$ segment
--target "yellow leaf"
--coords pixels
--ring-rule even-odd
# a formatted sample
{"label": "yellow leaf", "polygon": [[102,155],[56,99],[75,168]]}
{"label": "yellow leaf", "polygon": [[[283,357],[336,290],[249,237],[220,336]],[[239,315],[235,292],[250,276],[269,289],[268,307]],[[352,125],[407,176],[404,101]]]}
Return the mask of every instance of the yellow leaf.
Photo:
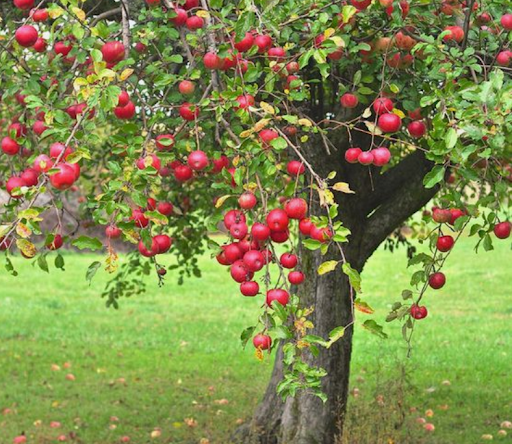
{"label": "yellow leaf", "polygon": [[338,182],[333,185],[333,190],[349,194],[354,194],[355,192],[351,190],[348,183],[342,182]]}
{"label": "yellow leaf", "polygon": [[130,68],[127,68],[126,70],[125,68],[119,76],[119,80],[121,81],[125,81],[126,80],[133,74],[134,70]]}
{"label": "yellow leaf", "polygon": [[225,195],[216,200],[215,206],[216,208],[220,208],[228,198],[232,196],[233,195]]}
{"label": "yellow leaf", "polygon": [[310,127],[312,126],[312,122],[308,119],[304,118],[298,120],[298,124],[302,126]]}
{"label": "yellow leaf", "polygon": [[399,109],[395,108],[392,110],[392,114],[393,113],[398,116],[402,119],[404,119],[406,117],[404,113]]}
{"label": "yellow leaf", "polygon": [[334,202],[334,196],[332,192],[330,190],[326,189],[318,189],[318,192],[320,200],[320,204],[321,206],[332,205]]}
{"label": "yellow leaf", "polygon": [[254,133],[254,130],[252,129],[248,130],[246,130],[240,133],[240,137],[242,138],[246,138],[250,136]]}
{"label": "yellow leaf", "polygon": [[319,266],[317,271],[318,275],[323,275],[335,270],[335,269],[339,262],[334,260],[330,260],[332,261],[327,261],[323,263]]}
{"label": "yellow leaf", "polygon": [[258,132],[262,130],[264,128],[270,123],[270,119],[262,119],[256,123],[253,129],[254,132]]}
{"label": "yellow leaf", "polygon": [[80,21],[84,22],[86,18],[86,13],[81,9],[77,7],[72,7],[71,9],[72,11],[77,17]]}
{"label": "yellow leaf", "polygon": [[59,17],[64,14],[64,9],[61,8],[57,6],[53,6],[53,7],[48,10],[48,11],[50,18],[55,19]]}
{"label": "yellow leaf", "polygon": [[329,28],[324,31],[324,36],[327,40],[328,39],[336,32],[334,28]]}
{"label": "yellow leaf", "polygon": [[26,258],[32,258],[37,254],[37,250],[34,244],[33,244],[29,241],[25,239],[16,239],[16,244],[18,248]]}
{"label": "yellow leaf", "polygon": [[302,137],[301,135],[300,141],[303,143],[307,142],[309,140],[309,136],[307,135],[303,135]]}
{"label": "yellow leaf", "polygon": [[4,237],[10,230],[11,229],[11,225],[1,225],[0,228],[0,238]]}
{"label": "yellow leaf", "polygon": [[362,115],[362,117],[366,119],[367,118],[371,116],[372,114],[372,112],[370,108],[369,107],[365,109]]}
{"label": "yellow leaf", "polygon": [[359,311],[366,314],[372,314],[374,313],[374,309],[371,307],[365,302],[358,300],[357,299],[354,303],[354,307]]}
{"label": "yellow leaf", "polygon": [[20,223],[17,224],[16,229],[17,234],[24,239],[29,238],[32,233],[31,229],[26,225],[20,222]]}
{"label": "yellow leaf", "polygon": [[338,36],[334,36],[330,38],[331,42],[332,40],[338,48],[345,48],[346,45],[344,40],[340,37]]}
{"label": "yellow leaf", "polygon": [[267,103],[262,101],[261,103],[260,101],[260,107],[267,113],[273,115],[275,114],[275,110],[271,105]]}
{"label": "yellow leaf", "polygon": [[197,10],[195,14],[200,17],[206,19],[208,19],[210,16],[209,12],[205,10],[199,10],[198,12]]}
{"label": "yellow leaf", "polygon": [[380,128],[373,123],[368,121],[364,121],[364,122],[368,129],[372,134],[378,135],[382,135],[382,132]]}
{"label": "yellow leaf", "polygon": [[258,347],[255,351],[255,356],[259,361],[263,361],[263,353],[261,349],[261,348]]}

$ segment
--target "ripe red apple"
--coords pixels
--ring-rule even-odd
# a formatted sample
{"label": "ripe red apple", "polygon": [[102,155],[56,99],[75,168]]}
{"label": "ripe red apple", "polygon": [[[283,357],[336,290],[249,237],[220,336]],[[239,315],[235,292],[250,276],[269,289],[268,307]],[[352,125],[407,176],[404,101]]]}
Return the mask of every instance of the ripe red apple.
{"label": "ripe red apple", "polygon": [[180,115],[184,120],[188,121],[192,121],[196,119],[199,115],[199,109],[197,106],[187,102],[185,102],[180,106],[179,111]]}
{"label": "ripe red apple", "polygon": [[271,348],[272,341],[269,335],[259,334],[253,338],[253,344],[255,348],[263,350],[266,350]]}
{"label": "ripe red apple", "polygon": [[344,93],[340,99],[341,106],[345,108],[355,108],[358,104],[359,102],[357,96],[354,94],[348,93]]}
{"label": "ripe red apple", "polygon": [[445,31],[449,31],[449,33],[442,38],[446,42],[452,40],[453,40],[459,43],[464,39],[464,30],[459,26],[446,26],[444,30]]}
{"label": "ripe red apple", "polygon": [[508,31],[512,30],[512,13],[506,13],[508,14],[504,14],[500,19],[500,22],[504,29]]}
{"label": "ripe red apple", "polygon": [[376,99],[373,104],[373,108],[376,114],[379,115],[386,113],[388,113],[392,111],[394,107],[394,105],[391,99],[383,97]]}
{"label": "ripe red apple", "polygon": [[238,202],[240,207],[245,210],[249,210],[255,207],[257,203],[257,199],[255,195],[251,192],[245,192],[238,198]]}
{"label": "ripe red apple", "polygon": [[114,108],[114,112],[115,116],[119,119],[127,120],[133,118],[136,112],[135,105],[132,101],[130,101],[124,106],[119,106]]}
{"label": "ripe red apple", "polygon": [[368,165],[372,164],[374,159],[372,150],[368,150],[370,151],[363,151],[359,154],[358,158],[358,162],[363,165]]}
{"label": "ripe red apple", "polygon": [[148,226],[149,222],[150,221],[146,218],[142,209],[133,209],[132,212],[132,216],[131,214],[130,220],[134,221],[136,226],[140,228],[144,228]]}
{"label": "ripe red apple", "polygon": [[105,228],[105,234],[107,238],[112,239],[117,239],[122,236],[122,232],[117,226],[113,225],[110,225]]}
{"label": "ripe red apple", "polygon": [[288,274],[288,281],[293,285],[299,285],[303,283],[305,278],[304,273],[303,273],[299,271],[293,271]]}
{"label": "ripe red apple", "polygon": [[159,252],[157,253],[159,254],[163,254],[167,252],[171,248],[172,244],[172,238],[165,234],[159,234],[154,237],[154,241],[157,243]]}
{"label": "ripe red apple", "polygon": [[289,238],[289,234],[288,230],[284,230],[286,231],[271,231],[271,233],[270,237],[272,241],[273,242],[278,243],[282,243],[286,242]]}
{"label": "ripe red apple", "polygon": [[188,17],[187,11],[181,8],[177,7],[174,10],[175,16],[169,20],[174,24],[174,25],[178,27],[183,26],[186,24]]}
{"label": "ripe red apple", "polygon": [[391,156],[391,154],[388,148],[384,147],[379,147],[375,149],[371,151],[371,152],[373,156],[373,165],[380,167],[385,165],[389,163]]}
{"label": "ripe red apple", "polygon": [[241,283],[240,288],[241,293],[245,296],[250,297],[256,296],[259,292],[259,285],[257,282],[253,281],[249,281]]}
{"label": "ripe red apple", "polygon": [[22,10],[28,10],[34,7],[35,1],[36,0],[14,0],[14,6]]}
{"label": "ripe red apple", "polygon": [[420,120],[418,120],[410,122],[407,128],[410,135],[415,138],[421,138],[426,132],[426,126],[424,122]]}
{"label": "ripe red apple", "polygon": [[254,277],[254,273],[250,272],[245,266],[243,260],[238,260],[232,264],[230,268],[230,273],[234,281],[240,283],[247,281],[249,281]]}
{"label": "ripe red apple", "polygon": [[273,289],[268,291],[267,290],[266,300],[266,304],[271,307],[273,302],[276,301],[282,305],[282,306],[286,306],[288,304],[289,300],[289,295],[287,291],[283,289]]}
{"label": "ripe red apple", "polygon": [[12,198],[17,199],[22,197],[22,193],[20,191],[20,193],[13,191],[14,189],[19,188],[27,186],[26,185],[25,181],[20,177],[16,176],[11,176],[7,181],[6,186],[6,190],[10,195]]}
{"label": "ripe red apple", "polygon": [[433,209],[432,217],[435,222],[440,223],[448,223],[451,219],[452,215],[449,209],[446,209],[437,208]]}
{"label": "ripe red apple", "polygon": [[302,219],[306,216],[308,209],[308,204],[304,199],[300,198],[291,198],[285,205],[285,211],[288,217],[292,219],[298,219],[298,220]]}
{"label": "ripe red apple", "polygon": [[155,199],[153,198],[148,198],[147,200],[147,204],[146,209],[150,211],[152,211],[156,210],[157,203]]}
{"label": "ripe red apple", "polygon": [[166,216],[170,216],[173,212],[173,204],[169,202],[160,202],[159,204],[158,202],[157,208],[156,208],[159,213]]}
{"label": "ripe red apple", "polygon": [[272,129],[264,129],[259,132],[259,137],[263,143],[263,146],[266,148],[270,147],[270,145],[271,141],[279,137],[279,136],[278,132]]}
{"label": "ripe red apple", "polygon": [[156,137],[156,146],[158,150],[163,151],[167,151],[171,149],[174,146],[175,142],[174,136],[171,134],[162,134]]}
{"label": "ripe red apple", "polygon": [[274,209],[269,212],[266,218],[267,226],[273,231],[284,231],[288,229],[289,219],[287,214],[284,210],[280,209]]}
{"label": "ripe red apple", "polygon": [[138,249],[141,255],[145,257],[152,257],[159,253],[159,245],[157,241],[153,237],[151,244],[150,249],[147,248],[142,240],[139,241],[138,245]]}
{"label": "ripe red apple", "polygon": [[512,58],[512,51],[508,50],[504,50],[499,53],[496,57],[496,62],[501,66],[507,67],[511,64]]}
{"label": "ripe red apple", "polygon": [[247,235],[248,231],[248,227],[246,223],[244,222],[239,222],[231,225],[229,229],[230,234],[233,238],[241,240],[242,239]]}
{"label": "ripe red apple", "polygon": [[125,55],[125,48],[122,42],[114,41],[109,41],[102,45],[101,51],[103,56],[103,60],[108,63],[116,63],[124,59]]}
{"label": "ripe red apple", "polygon": [[384,132],[388,133],[395,132],[399,130],[401,126],[401,118],[397,115],[393,113],[384,113],[379,116],[378,121],[378,125],[380,129]]}
{"label": "ripe red apple", "polygon": [[443,272],[436,272],[429,276],[429,283],[430,287],[434,289],[438,289],[442,288],[445,284],[446,282],[446,278]]}
{"label": "ripe red apple", "polygon": [[24,25],[16,30],[15,34],[15,38],[19,45],[23,47],[29,47],[33,46],[36,42],[38,38],[38,32],[33,26],[29,25]]}
{"label": "ripe red apple", "polygon": [[70,43],[66,44],[66,43],[62,41],[57,41],[54,46],[54,50],[57,55],[61,55],[64,57],[68,56],[69,52],[73,49],[72,43]]}
{"label": "ripe red apple", "polygon": [[268,35],[259,35],[255,37],[255,42],[254,42],[258,48],[258,52],[262,53],[267,51],[272,45],[272,38]]}
{"label": "ripe red apple", "polygon": [[39,178],[39,174],[35,169],[31,168],[27,168],[22,172],[20,176],[23,181],[25,182],[26,186],[30,187],[35,186],[38,184]]}
{"label": "ripe red apple", "polygon": [[43,134],[48,128],[43,121],[39,120],[36,120],[34,123],[32,128],[35,134],[39,136]]}
{"label": "ripe red apple", "polygon": [[49,153],[51,158],[56,159],[64,159],[68,157],[73,151],[70,147],[67,147],[63,144],[58,142],[51,144]]}
{"label": "ripe red apple", "polygon": [[161,162],[159,158],[154,154],[151,154],[147,155],[143,158],[139,158],[136,163],[138,169],[140,170],[144,170],[148,167],[150,166],[152,167],[158,171],[161,167]]}
{"label": "ripe red apple", "polygon": [[234,242],[224,247],[224,255],[228,263],[231,264],[243,258],[244,253],[237,242]]}
{"label": "ripe red apple", "polygon": [[253,239],[257,241],[264,241],[268,239],[271,233],[271,232],[270,228],[266,225],[261,223],[256,222],[258,223],[254,223],[251,229],[251,234]]}
{"label": "ripe red apple", "polygon": [[44,22],[49,19],[49,14],[47,10],[45,9],[35,9],[37,10],[32,10],[30,14],[32,18],[35,22]]}
{"label": "ripe red apple", "polygon": [[184,5],[185,6],[183,6],[185,10],[188,10],[196,8],[199,6],[199,1],[201,0],[185,0]]}
{"label": "ripe red apple", "polygon": [[283,253],[280,258],[280,262],[283,267],[286,268],[291,269],[295,268],[298,262],[298,260],[297,256],[291,253]]}
{"label": "ripe red apple", "polygon": [[310,235],[312,239],[317,240],[323,243],[327,242],[331,239],[333,235],[331,231],[328,227],[324,227],[320,228],[313,225],[310,231]]}
{"label": "ripe red apple", "polygon": [[193,177],[193,170],[187,165],[180,165],[174,169],[174,175],[176,179],[180,182],[185,182],[189,180]]}
{"label": "ripe red apple", "polygon": [[293,161],[288,162],[287,167],[287,173],[292,176],[297,176],[305,173],[305,167],[303,163],[295,160]]}
{"label": "ripe red apple", "polygon": [[279,62],[283,60],[286,56],[286,52],[284,48],[278,47],[273,47],[269,49],[268,48],[267,55],[270,60],[278,61]]}
{"label": "ripe red apple", "polygon": [[294,61],[293,62],[289,62],[286,66],[286,71],[287,69],[288,74],[293,74],[299,71],[300,67],[299,63]]}
{"label": "ripe red apple", "polygon": [[452,236],[448,235],[444,235],[446,236],[440,236],[437,241],[436,246],[438,250],[442,252],[446,252],[450,251],[453,247],[455,242]]}
{"label": "ripe red apple", "polygon": [[260,251],[256,250],[249,250],[244,254],[243,259],[244,264],[247,270],[254,272],[260,271],[265,264],[265,260],[263,255]]}
{"label": "ripe red apple", "polygon": [[[493,229],[494,233],[498,239],[507,239],[510,235],[512,227],[512,223],[508,221],[504,221],[495,225]],[[508,14],[511,15],[512,17],[512,14]]]}
{"label": "ripe red apple", "polygon": [[455,208],[451,208],[453,209],[450,209],[451,214],[451,218],[449,223],[452,225],[454,225],[457,219],[461,217],[466,215],[465,211]]}
{"label": "ripe red apple", "polygon": [[204,27],[205,23],[203,18],[198,16],[199,15],[195,15],[188,17],[186,20],[186,27],[190,30],[195,30],[200,29]]}
{"label": "ripe red apple", "polygon": [[363,153],[361,149],[357,147],[352,147],[354,148],[349,148],[345,153],[345,160],[348,162],[353,164],[358,163],[358,159],[360,154]]}
{"label": "ripe red apple", "polygon": [[180,93],[184,95],[190,95],[194,93],[195,88],[195,84],[191,81],[187,80],[182,80],[179,84],[178,88]]}
{"label": "ripe red apple", "polygon": [[411,315],[414,319],[419,320],[425,318],[428,314],[427,308],[424,306],[419,306],[415,304],[414,303],[411,307],[410,312]]}
{"label": "ripe red apple", "polygon": [[252,95],[248,94],[243,94],[245,95],[238,96],[236,99],[238,103],[238,108],[243,109],[248,109],[250,106],[254,106],[255,102],[255,98]]}
{"label": "ripe red apple", "polygon": [[197,150],[192,152],[188,155],[187,162],[192,169],[196,171],[201,171],[209,165],[209,161],[207,156],[205,152],[200,150]]}
{"label": "ripe red apple", "polygon": [[308,236],[310,235],[313,224],[309,218],[305,218],[299,221],[299,230],[303,235]]}
{"label": "ripe red apple", "polygon": [[50,181],[51,185],[59,190],[65,190],[71,187],[74,183],[76,179],[76,171],[74,167],[69,164],[65,163],[60,163],[53,167],[59,171],[54,174],[50,175]]}
{"label": "ripe red apple", "polygon": [[46,248],[50,250],[56,250],[61,248],[63,244],[63,239],[61,235],[59,234],[55,234],[52,241],[46,245]]}
{"label": "ripe red apple", "polygon": [[254,43],[254,37],[252,33],[250,32],[246,32],[245,36],[240,40],[235,42],[234,47],[240,52],[244,52],[249,51],[252,47]]}
{"label": "ripe red apple", "polygon": [[41,53],[45,51],[47,47],[47,45],[46,41],[42,38],[39,37],[36,41],[33,46],[33,48],[36,52]]}
{"label": "ripe red apple", "polygon": [[118,101],[117,106],[122,107],[127,106],[130,101],[130,96],[128,92],[124,91],[123,91],[119,94],[118,99]]}
{"label": "ripe red apple", "polygon": [[221,155],[221,157],[217,159],[212,159],[213,167],[212,172],[215,173],[220,173],[224,168],[228,168],[229,166],[229,160],[226,155]]}
{"label": "ripe red apple", "polygon": [[18,143],[13,139],[9,137],[4,137],[1,142],[1,148],[4,153],[8,155],[13,156],[19,153],[20,149],[20,147]]}

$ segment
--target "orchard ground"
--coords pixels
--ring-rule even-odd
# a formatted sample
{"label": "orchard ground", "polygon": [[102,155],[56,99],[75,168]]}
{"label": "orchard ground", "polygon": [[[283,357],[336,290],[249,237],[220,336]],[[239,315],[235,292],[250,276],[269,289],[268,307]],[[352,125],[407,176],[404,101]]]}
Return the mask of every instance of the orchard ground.
{"label": "orchard ground", "polygon": [[[48,275],[20,258],[14,261],[21,275],[16,278],[0,273],[0,444],[10,444],[15,436],[25,432],[29,443],[48,443],[65,434],[68,442],[95,444],[118,443],[125,434],[134,443],[225,443],[237,424],[248,420],[264,390],[273,360],[267,355],[263,363],[255,359],[252,345],[242,350],[238,336],[244,327],[253,325],[264,297],[244,298],[222,268],[207,256],[201,258],[203,278],[189,280],[180,288],[171,274],[161,290],[152,276],[147,294],[121,302],[121,310],[106,309],[100,295],[106,274],[99,272],[90,288],[84,278],[86,267],[96,256],[66,254],[66,274],[54,269]],[[509,242],[495,242],[496,251],[473,254],[472,243],[462,238],[446,266],[447,284],[443,289],[427,293],[428,318],[418,323],[410,360],[398,325],[386,324],[387,340],[382,340],[358,327],[355,336],[349,417],[344,443],[357,444],[399,443],[480,444],[483,434],[491,434],[497,442],[512,442],[512,429],[505,438],[497,435],[502,421],[512,421],[512,397],[510,379],[512,334],[510,328],[512,317]],[[391,303],[400,298],[401,289],[407,288],[408,273],[404,250],[391,254],[381,248],[371,259],[363,274],[364,299],[376,309],[375,319],[382,324]],[[419,416],[435,426],[435,431],[429,434],[418,421]],[[81,441],[68,437],[72,431]]]}

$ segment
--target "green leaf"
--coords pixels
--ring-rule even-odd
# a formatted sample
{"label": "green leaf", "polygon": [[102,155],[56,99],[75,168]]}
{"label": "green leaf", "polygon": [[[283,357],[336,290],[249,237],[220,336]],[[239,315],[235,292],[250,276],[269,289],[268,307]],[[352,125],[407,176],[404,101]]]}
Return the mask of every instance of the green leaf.
{"label": "green leaf", "polygon": [[342,267],[343,272],[348,276],[350,284],[354,290],[358,293],[362,292],[361,287],[361,278],[359,272],[351,267],[349,263],[344,263]]}
{"label": "green leaf", "polygon": [[79,238],[75,239],[72,243],[72,245],[81,250],[85,249],[89,249],[93,251],[95,251],[103,248],[103,244],[102,243],[99,239],[95,238],[91,238],[86,236],[80,236]]}
{"label": "green leaf", "polygon": [[426,188],[432,188],[437,184],[441,182],[444,179],[445,171],[444,167],[440,165],[436,165],[429,173],[428,172],[424,178],[423,183],[424,184]]}
{"label": "green leaf", "polygon": [[389,336],[383,331],[383,326],[379,325],[375,321],[370,319],[371,320],[366,320],[362,325],[362,327],[379,337],[383,339],[385,339]]}
{"label": "green leaf", "polygon": [[280,325],[271,330],[275,335],[276,338],[281,339],[290,339],[293,337],[292,333],[289,328],[283,325]]}
{"label": "green leaf", "polygon": [[308,249],[313,251],[319,249],[322,245],[323,244],[319,241],[311,239],[306,239],[302,241],[303,246]]}
{"label": "green leaf", "polygon": [[60,254],[58,254],[55,259],[55,267],[59,269],[64,270],[64,266],[65,264],[63,256]]}
{"label": "green leaf", "polygon": [[445,135],[445,141],[446,147],[450,149],[454,147],[457,143],[458,137],[457,131],[453,128],[449,128]]}
{"label": "green leaf", "polygon": [[45,254],[44,256],[42,253],[38,258],[37,261],[38,266],[44,271],[48,273],[49,273],[49,269]]}
{"label": "green leaf", "polygon": [[246,328],[241,334],[241,339],[243,347],[245,347],[247,343],[252,336],[256,328],[255,326],[253,326]]}
{"label": "green leaf", "polygon": [[86,274],[86,281],[90,283],[88,284],[91,285],[92,281],[93,278],[97,271],[101,266],[101,262],[97,261],[94,261],[88,268]]}

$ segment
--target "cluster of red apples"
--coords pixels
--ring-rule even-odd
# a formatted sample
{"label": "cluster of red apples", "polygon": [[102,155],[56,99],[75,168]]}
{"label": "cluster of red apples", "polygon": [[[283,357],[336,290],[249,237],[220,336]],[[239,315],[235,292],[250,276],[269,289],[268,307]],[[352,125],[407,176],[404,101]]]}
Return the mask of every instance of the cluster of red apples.
{"label": "cluster of red apples", "polygon": [[[441,226],[445,223],[452,227],[459,217],[466,215],[465,211],[455,208],[445,209],[437,207],[432,207],[432,219]],[[437,251],[441,253],[447,253],[451,251],[455,244],[455,240],[452,235],[446,235],[441,232],[437,239],[436,246]],[[511,235],[512,223],[508,221],[504,221],[494,225],[493,229],[495,236],[499,239],[506,239]],[[446,283],[446,277],[444,273],[440,271],[434,271],[428,278],[428,284],[432,289],[437,290],[443,287]],[[410,312],[412,317],[418,320],[426,317],[428,312],[426,307],[415,304],[411,308]]]}

